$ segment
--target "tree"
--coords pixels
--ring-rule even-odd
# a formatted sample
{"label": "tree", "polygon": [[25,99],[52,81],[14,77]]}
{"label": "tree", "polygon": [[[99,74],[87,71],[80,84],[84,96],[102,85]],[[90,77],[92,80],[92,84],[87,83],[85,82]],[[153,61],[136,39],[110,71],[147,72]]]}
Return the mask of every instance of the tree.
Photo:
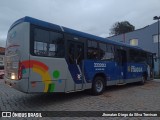
{"label": "tree", "polygon": [[124,21],[120,22],[116,22],[112,27],[110,30],[111,31],[110,34],[113,35],[117,35],[122,34],[133,31],[135,30],[135,26],[134,26],[127,21]]}

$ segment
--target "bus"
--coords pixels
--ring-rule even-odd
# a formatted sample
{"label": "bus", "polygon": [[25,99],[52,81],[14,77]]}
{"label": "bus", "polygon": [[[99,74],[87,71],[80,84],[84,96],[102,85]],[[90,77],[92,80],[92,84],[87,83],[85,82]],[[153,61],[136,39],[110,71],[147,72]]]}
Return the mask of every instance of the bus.
{"label": "bus", "polygon": [[33,18],[27,16],[18,20],[12,24],[8,32],[6,44],[5,57],[5,84],[16,89],[25,93],[58,93],[62,92],[67,93],[86,90],[90,88],[91,94],[98,95],[102,94],[106,86],[117,85],[121,85],[134,82],[138,82],[144,84],[146,80],[153,79],[153,54],[138,47],[132,46],[122,43],[113,41],[103,38],[57,25]]}

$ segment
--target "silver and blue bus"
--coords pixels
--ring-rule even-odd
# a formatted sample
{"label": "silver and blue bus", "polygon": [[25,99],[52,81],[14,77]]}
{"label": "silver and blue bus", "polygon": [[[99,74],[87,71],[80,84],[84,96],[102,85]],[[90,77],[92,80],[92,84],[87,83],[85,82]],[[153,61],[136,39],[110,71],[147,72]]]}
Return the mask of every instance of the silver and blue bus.
{"label": "silver and blue bus", "polygon": [[144,84],[146,80],[153,79],[153,54],[142,49],[138,47],[132,46],[122,43],[116,42],[89,34],[78,31],[68,28],[43,21],[33,18],[29,17],[25,17],[18,20],[12,24],[8,32],[6,45],[5,58],[5,84],[6,84],[20,91],[27,93],[51,93],[62,92],[67,93],[86,90],[86,89],[90,89],[93,94],[96,95],[102,94],[106,86],[117,85],[121,85],[134,82],[138,82]]}

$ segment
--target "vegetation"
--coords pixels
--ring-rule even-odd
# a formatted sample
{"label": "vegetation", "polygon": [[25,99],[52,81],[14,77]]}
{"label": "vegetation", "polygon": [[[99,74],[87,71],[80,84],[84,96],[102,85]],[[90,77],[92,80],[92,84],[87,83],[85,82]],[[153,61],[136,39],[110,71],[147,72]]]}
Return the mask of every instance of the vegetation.
{"label": "vegetation", "polygon": [[113,35],[117,35],[122,34],[133,31],[135,30],[135,26],[134,26],[127,21],[123,21],[121,22],[116,22],[112,27],[110,30],[110,34]]}

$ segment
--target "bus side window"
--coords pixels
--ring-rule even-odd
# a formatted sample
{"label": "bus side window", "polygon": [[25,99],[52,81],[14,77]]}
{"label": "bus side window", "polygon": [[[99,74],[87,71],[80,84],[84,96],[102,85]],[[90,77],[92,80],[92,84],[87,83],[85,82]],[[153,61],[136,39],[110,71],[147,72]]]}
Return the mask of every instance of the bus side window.
{"label": "bus side window", "polygon": [[64,57],[64,43],[63,34],[57,32],[49,31],[37,28],[35,28],[34,31],[34,54],[38,56],[47,56],[60,58]]}
{"label": "bus side window", "polygon": [[37,55],[42,56],[46,56],[47,54],[47,43],[49,43],[49,32],[44,30],[39,29],[35,28],[37,29],[34,29],[34,53]]}
{"label": "bus side window", "polygon": [[62,58],[60,57],[64,57],[64,44],[63,35],[60,33],[54,32],[50,32],[50,43],[49,52],[49,56],[57,57]]}
{"label": "bus side window", "polygon": [[129,56],[130,60],[130,62],[141,63],[146,63],[147,61],[147,54],[144,52],[131,49],[129,52],[130,52]]}
{"label": "bus side window", "polygon": [[88,39],[88,44],[87,57],[89,59],[99,59],[99,51],[97,42],[89,40]]}
{"label": "bus side window", "polygon": [[77,65],[78,63],[79,65],[84,58],[84,49],[82,45],[80,44],[78,44],[77,47],[77,59],[76,57],[77,61]]}
{"label": "bus side window", "polygon": [[103,60],[112,61],[114,58],[114,46],[112,45],[107,44],[107,45],[103,43],[99,43],[100,55],[100,59]]}
{"label": "bus side window", "polygon": [[106,60],[107,58],[107,57],[106,44],[102,43],[99,43],[100,58],[102,60]]}

